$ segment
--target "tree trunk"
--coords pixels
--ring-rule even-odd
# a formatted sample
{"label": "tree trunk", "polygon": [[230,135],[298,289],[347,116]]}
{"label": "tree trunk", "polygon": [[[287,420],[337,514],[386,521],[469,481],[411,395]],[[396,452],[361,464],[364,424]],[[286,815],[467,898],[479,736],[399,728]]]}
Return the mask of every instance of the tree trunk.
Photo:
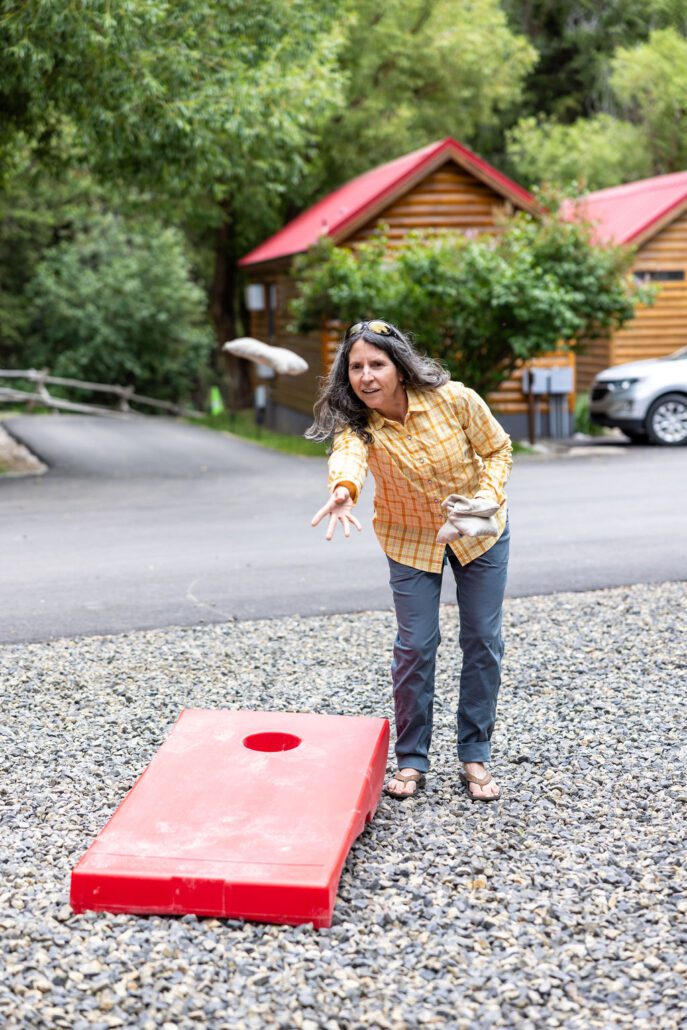
{"label": "tree trunk", "polygon": [[233,409],[249,406],[253,403],[250,373],[247,362],[221,353],[221,346],[238,335],[236,315],[240,301],[238,294],[239,278],[236,265],[237,259],[235,229],[231,202],[227,201],[223,206],[224,220],[217,230],[215,240],[215,264],[210,293],[210,311],[214,326],[218,345],[215,355],[214,366],[217,373],[228,382],[228,402]]}

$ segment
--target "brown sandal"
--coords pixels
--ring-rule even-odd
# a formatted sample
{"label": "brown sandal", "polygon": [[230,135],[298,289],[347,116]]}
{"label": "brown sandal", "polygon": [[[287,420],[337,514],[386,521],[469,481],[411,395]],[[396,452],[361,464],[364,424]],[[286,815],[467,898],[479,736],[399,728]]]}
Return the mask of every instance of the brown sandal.
{"label": "brown sandal", "polygon": [[485,772],[485,776],[481,777],[463,771],[459,773],[460,780],[465,787],[470,798],[473,802],[477,801],[486,803],[496,801],[501,798],[501,791],[499,790],[498,794],[491,796],[479,796],[470,790],[470,783],[474,783],[480,787],[484,787],[494,779],[489,772]]}
{"label": "brown sandal", "polygon": [[391,790],[388,786],[384,786],[384,793],[394,799],[401,800],[415,796],[425,785],[426,780],[425,774],[416,770],[409,773],[404,773],[398,772],[393,775],[392,779],[402,782],[404,784],[411,782],[415,782],[416,786],[413,792],[399,792]]}

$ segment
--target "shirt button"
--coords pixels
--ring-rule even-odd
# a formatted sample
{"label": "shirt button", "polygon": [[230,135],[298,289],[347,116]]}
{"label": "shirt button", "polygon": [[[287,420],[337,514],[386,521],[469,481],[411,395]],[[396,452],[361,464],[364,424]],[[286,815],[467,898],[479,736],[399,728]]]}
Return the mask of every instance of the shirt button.
{"label": "shirt button", "polygon": [[424,458],[419,458],[419,463],[423,463],[427,460]]}

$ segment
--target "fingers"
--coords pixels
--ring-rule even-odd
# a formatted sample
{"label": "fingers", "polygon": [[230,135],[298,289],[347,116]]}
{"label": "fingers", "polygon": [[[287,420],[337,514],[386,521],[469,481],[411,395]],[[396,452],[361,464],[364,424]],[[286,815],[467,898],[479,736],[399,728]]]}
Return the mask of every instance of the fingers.
{"label": "fingers", "polygon": [[331,541],[333,537],[336,526],[337,520],[338,522],[336,514],[331,514],[325,536],[326,541]]}
{"label": "fingers", "polygon": [[346,539],[350,537],[350,524],[355,525],[356,529],[361,533],[362,527],[358,520],[353,515],[337,512],[331,512],[329,521],[325,537],[328,541],[332,540],[334,535],[337,524],[340,522]]}
{"label": "fingers", "polygon": [[313,517],[311,521],[311,527],[317,526],[325,517],[329,516],[325,539],[329,541],[333,539],[337,523],[340,521],[346,538],[350,538],[350,523],[354,525],[358,531],[362,532],[362,526],[356,517],[348,509],[352,505],[350,491],[344,487],[338,487],[331,496],[329,500]]}
{"label": "fingers", "polygon": [[311,526],[315,527],[326,515],[330,514],[335,506],[345,504],[350,498],[350,493],[347,488],[338,486],[327,502],[315,515],[311,521]]}
{"label": "fingers", "polygon": [[350,529],[348,525],[348,520],[345,514],[338,512],[332,512],[325,537],[326,540],[332,540],[338,522],[341,522],[345,537],[350,537]]}
{"label": "fingers", "polygon": [[331,498],[314,516],[311,521],[311,526],[316,527],[322,519],[331,512],[332,505]]}

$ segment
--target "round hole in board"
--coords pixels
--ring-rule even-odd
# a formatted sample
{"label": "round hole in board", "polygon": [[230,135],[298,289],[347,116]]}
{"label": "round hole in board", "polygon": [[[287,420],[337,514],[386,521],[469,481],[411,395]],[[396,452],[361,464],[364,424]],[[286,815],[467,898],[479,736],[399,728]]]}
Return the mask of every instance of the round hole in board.
{"label": "round hole in board", "polygon": [[293,734],[282,732],[260,732],[245,737],[243,741],[244,746],[254,751],[269,752],[278,752],[291,750],[299,746],[302,742],[302,739]]}

